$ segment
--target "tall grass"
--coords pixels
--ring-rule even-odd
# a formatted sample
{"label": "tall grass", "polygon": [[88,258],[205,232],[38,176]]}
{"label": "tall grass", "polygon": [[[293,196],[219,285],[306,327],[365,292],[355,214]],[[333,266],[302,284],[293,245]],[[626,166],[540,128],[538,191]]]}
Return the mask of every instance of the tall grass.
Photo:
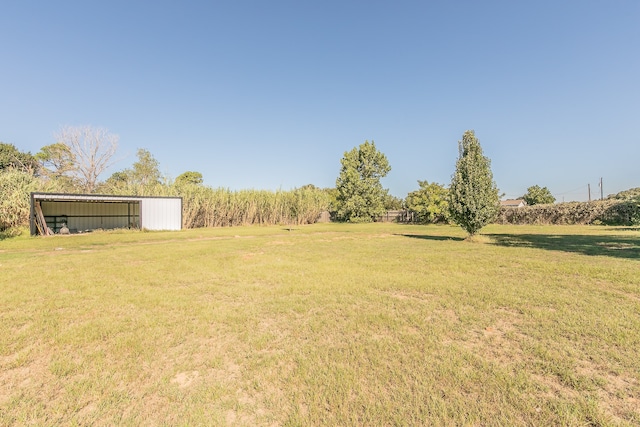
{"label": "tall grass", "polygon": [[305,187],[288,191],[245,190],[233,191],[222,188],[213,189],[209,187],[193,185],[177,187],[176,194],[183,197],[183,227],[188,228],[237,226],[244,225],[273,225],[282,224],[297,225],[314,223],[322,212],[328,209],[329,203],[328,197],[324,191],[314,188]]}
{"label": "tall grass", "polygon": [[64,189],[56,181],[46,180],[36,176],[31,173],[11,168],[0,171],[0,231],[27,225],[29,221],[30,205],[30,193],[38,191],[52,192],[61,191]]}

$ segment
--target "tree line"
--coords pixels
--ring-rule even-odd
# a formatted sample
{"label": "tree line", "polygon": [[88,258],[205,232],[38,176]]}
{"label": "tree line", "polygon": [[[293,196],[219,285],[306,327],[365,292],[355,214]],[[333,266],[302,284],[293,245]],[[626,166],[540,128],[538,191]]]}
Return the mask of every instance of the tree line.
{"label": "tree line", "polygon": [[[25,224],[29,214],[29,196],[30,191],[65,192],[151,196],[179,196],[183,198],[183,226],[187,228],[260,224],[301,224],[315,222],[322,211],[330,211],[333,220],[349,222],[368,222],[377,220],[388,210],[410,209],[421,223],[452,223],[460,225],[470,235],[476,234],[487,224],[496,220],[500,210],[498,189],[493,178],[490,160],[484,155],[479,141],[472,130],[465,131],[458,143],[459,153],[450,185],[418,180],[418,188],[402,199],[392,196],[380,181],[392,170],[388,160],[377,148],[374,141],[367,141],[345,153],[340,161],[341,167],[334,188],[320,188],[310,185],[288,191],[231,190],[205,186],[201,172],[186,171],[174,179],[161,174],[158,162],[147,149],[137,149],[137,159],[131,167],[112,173],[104,182],[98,179],[115,163],[119,138],[104,128],[82,127],[63,127],[55,134],[56,142],[45,146],[35,155],[21,151],[11,144],[0,143],[0,230]],[[529,187],[523,198],[529,205],[554,203],[555,199],[547,188],[536,186]]]}

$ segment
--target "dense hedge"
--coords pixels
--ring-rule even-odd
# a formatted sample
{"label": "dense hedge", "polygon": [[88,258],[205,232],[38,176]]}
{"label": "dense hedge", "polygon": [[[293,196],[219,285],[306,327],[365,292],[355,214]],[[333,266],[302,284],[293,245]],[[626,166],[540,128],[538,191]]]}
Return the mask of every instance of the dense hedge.
{"label": "dense hedge", "polygon": [[519,208],[502,208],[495,223],[504,224],[550,224],[554,225],[577,224],[635,225],[640,225],[640,202],[635,201],[603,200],[604,201],[576,202],[527,206]]}

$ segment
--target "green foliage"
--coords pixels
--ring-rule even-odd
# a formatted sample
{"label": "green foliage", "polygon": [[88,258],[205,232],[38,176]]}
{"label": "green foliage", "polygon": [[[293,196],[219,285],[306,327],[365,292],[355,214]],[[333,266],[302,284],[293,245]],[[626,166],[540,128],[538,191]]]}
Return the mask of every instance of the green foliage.
{"label": "green foliage", "polygon": [[75,157],[68,146],[63,143],[55,143],[43,147],[34,157],[39,161],[41,166],[40,171],[41,175],[51,180],[56,181],[56,185],[59,185],[67,191],[76,191],[80,186],[76,177],[76,162]]}
{"label": "green foliage", "polygon": [[174,182],[178,185],[188,185],[186,184],[195,185],[199,185],[203,183],[203,175],[199,172],[191,171],[187,171],[178,176]]}
{"label": "green foliage", "polygon": [[41,191],[55,192],[63,190],[58,183],[45,180],[36,176],[32,173],[13,168],[0,170],[0,231],[16,227],[25,226],[29,223],[30,203],[30,192]]}
{"label": "green foliage", "polygon": [[337,212],[338,208],[338,196],[339,192],[338,192],[337,188],[333,187],[329,188],[324,188],[323,190],[326,194],[328,198],[329,202],[328,210],[335,216]]}
{"label": "green foliage", "polygon": [[377,150],[374,142],[366,142],[348,152],[345,152],[341,162],[342,166],[336,185],[338,192],[336,200],[337,204],[337,218],[342,221],[355,222],[370,222],[384,214],[385,210],[384,202],[387,192],[380,183],[380,179],[387,175],[391,168],[385,155]]}
{"label": "green foliage", "polygon": [[472,130],[468,130],[463,135],[463,139],[459,142],[459,157],[456,164],[456,169],[451,182],[449,196],[449,207],[452,220],[463,228],[469,235],[473,235],[480,231],[483,227],[494,220],[499,210],[499,195],[490,166],[490,160],[484,156],[479,142]]}
{"label": "green foliage", "polygon": [[528,188],[526,194],[522,197],[526,203],[530,206],[542,204],[551,204],[555,202],[555,198],[547,187],[542,187],[535,185]]}
{"label": "green foliage", "polygon": [[610,196],[607,198],[612,199],[630,201],[635,201],[640,202],[640,187],[635,187],[637,188],[632,188],[618,193]]}
{"label": "green foliage", "polygon": [[503,224],[532,225],[584,225],[593,224],[622,225],[640,225],[640,203],[635,201],[608,199],[603,201],[581,202],[575,202],[527,206],[518,209],[502,208],[496,222]]}
{"label": "green foliage", "polygon": [[418,180],[419,189],[408,194],[406,201],[407,208],[416,212],[419,222],[426,223],[444,223],[448,222],[450,216],[449,211],[449,204],[448,200],[449,194],[449,190],[441,184]]}
{"label": "green foliage", "polygon": [[100,186],[100,192],[114,194],[147,196],[159,196],[168,195],[169,187],[162,184],[162,175],[159,169],[159,163],[147,149],[138,149],[137,154],[138,160],[134,162],[131,169],[127,169],[114,173],[105,183]]}
{"label": "green foliage", "polygon": [[16,227],[28,223],[30,208],[30,202],[29,198],[30,192],[37,190],[38,186],[37,179],[32,174],[16,169],[7,169],[0,172],[0,230]]}
{"label": "green foliage", "polygon": [[39,165],[35,157],[28,152],[21,152],[12,144],[0,142],[0,171],[11,168],[33,173],[38,171]]}
{"label": "green foliage", "polygon": [[386,211],[393,210],[400,210],[404,208],[404,201],[400,198],[394,196],[386,192],[384,196],[384,200],[383,204]]}
{"label": "green foliage", "polygon": [[632,225],[636,226],[640,225],[640,198],[633,200],[624,200],[609,207],[602,219],[602,224],[615,225]]}
{"label": "green foliage", "polygon": [[138,149],[137,154],[138,160],[133,165],[133,167],[129,174],[129,181],[141,190],[141,195],[144,195],[145,191],[146,190],[160,184],[162,176],[159,169],[159,163],[147,149]]}
{"label": "green foliage", "polygon": [[68,146],[59,142],[42,147],[35,157],[42,165],[42,172],[48,176],[67,176],[74,170],[75,164],[75,157]]}

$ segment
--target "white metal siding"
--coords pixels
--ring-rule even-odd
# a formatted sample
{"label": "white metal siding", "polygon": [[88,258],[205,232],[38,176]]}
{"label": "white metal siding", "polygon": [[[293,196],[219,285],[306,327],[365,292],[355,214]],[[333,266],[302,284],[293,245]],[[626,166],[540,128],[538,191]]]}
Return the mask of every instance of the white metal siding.
{"label": "white metal siding", "polygon": [[170,198],[143,198],[141,201],[141,227],[150,230],[181,230],[182,226],[182,199]]}

